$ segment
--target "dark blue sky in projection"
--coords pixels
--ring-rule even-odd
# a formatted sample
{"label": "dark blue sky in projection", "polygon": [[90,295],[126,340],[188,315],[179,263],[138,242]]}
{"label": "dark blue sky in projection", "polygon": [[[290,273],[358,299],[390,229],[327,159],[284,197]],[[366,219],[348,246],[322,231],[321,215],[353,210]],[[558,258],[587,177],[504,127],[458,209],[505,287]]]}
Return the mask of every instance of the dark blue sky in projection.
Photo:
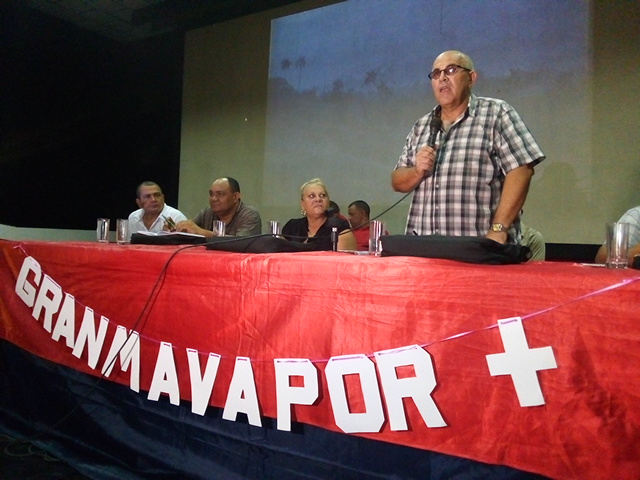
{"label": "dark blue sky in projection", "polygon": [[[270,78],[283,77],[297,90],[315,89],[320,93],[332,90],[336,80],[341,81],[346,90],[365,90],[370,87],[372,75],[392,89],[426,81],[426,75],[436,54],[448,49],[460,49],[471,55],[482,78],[504,76],[515,70],[531,72],[553,69],[557,72],[583,71],[588,61],[588,3],[583,1],[464,0],[442,1],[414,0],[351,0],[346,2],[275,20],[272,26]],[[573,53],[567,58],[566,51]]]}

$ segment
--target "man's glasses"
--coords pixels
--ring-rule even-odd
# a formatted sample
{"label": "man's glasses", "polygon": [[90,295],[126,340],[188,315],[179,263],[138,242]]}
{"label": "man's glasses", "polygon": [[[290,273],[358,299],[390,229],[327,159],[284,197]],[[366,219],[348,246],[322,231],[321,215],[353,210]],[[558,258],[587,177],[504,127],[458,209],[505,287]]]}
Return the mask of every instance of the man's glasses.
{"label": "man's glasses", "polygon": [[459,70],[471,71],[470,69],[463,67],[459,65],[449,65],[441,70],[436,68],[427,75],[432,80],[436,80],[440,78],[442,73],[443,73],[448,77],[456,74]]}

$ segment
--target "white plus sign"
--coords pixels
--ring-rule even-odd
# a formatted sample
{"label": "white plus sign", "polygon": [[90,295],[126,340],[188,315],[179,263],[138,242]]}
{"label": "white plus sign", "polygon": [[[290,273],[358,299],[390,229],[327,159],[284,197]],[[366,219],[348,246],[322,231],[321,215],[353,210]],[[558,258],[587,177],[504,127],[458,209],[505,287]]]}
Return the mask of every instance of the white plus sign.
{"label": "white plus sign", "polygon": [[489,369],[491,376],[504,375],[511,375],[521,407],[544,405],[545,403],[537,375],[538,370],[557,368],[552,348],[549,346],[541,348],[529,349],[522,323],[521,318],[517,317],[497,321],[506,353],[492,354],[486,356]]}

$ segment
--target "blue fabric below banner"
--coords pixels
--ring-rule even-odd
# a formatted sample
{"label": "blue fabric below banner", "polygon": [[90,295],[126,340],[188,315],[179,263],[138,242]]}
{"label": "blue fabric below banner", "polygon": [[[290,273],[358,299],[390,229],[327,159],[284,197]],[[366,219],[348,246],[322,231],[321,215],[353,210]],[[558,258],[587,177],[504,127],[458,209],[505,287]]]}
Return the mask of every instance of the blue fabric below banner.
{"label": "blue fabric below banner", "polygon": [[342,479],[507,479],[532,480],[544,477],[501,466],[488,465],[464,459],[337,433],[306,425],[294,424],[292,432],[277,431],[273,419],[264,418],[262,429],[240,421],[234,422],[223,420],[219,409],[210,408],[204,416],[192,414],[189,403],[174,407],[165,397],[157,402],[147,400],[144,393],[136,393],[125,387],[95,378],[34,356],[5,341],[0,341],[1,429],[17,437],[21,437],[63,459],[84,474],[98,480],[159,479]]}

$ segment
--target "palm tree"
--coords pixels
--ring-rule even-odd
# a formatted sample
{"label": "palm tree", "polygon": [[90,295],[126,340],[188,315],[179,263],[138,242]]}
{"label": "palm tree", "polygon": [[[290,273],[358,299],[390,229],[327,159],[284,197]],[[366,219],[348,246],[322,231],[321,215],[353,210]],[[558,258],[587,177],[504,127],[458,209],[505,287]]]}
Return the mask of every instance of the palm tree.
{"label": "palm tree", "polygon": [[378,75],[377,71],[373,70],[371,71],[366,72],[365,77],[363,84],[366,86],[373,85],[377,85]]}
{"label": "palm tree", "polygon": [[301,71],[302,69],[306,67],[306,59],[303,57],[299,57],[295,62],[295,67],[298,71],[298,89],[300,89]]}
{"label": "palm tree", "polygon": [[291,61],[288,58],[284,58],[281,62],[281,70],[284,71],[290,70],[289,69],[291,65]]}

